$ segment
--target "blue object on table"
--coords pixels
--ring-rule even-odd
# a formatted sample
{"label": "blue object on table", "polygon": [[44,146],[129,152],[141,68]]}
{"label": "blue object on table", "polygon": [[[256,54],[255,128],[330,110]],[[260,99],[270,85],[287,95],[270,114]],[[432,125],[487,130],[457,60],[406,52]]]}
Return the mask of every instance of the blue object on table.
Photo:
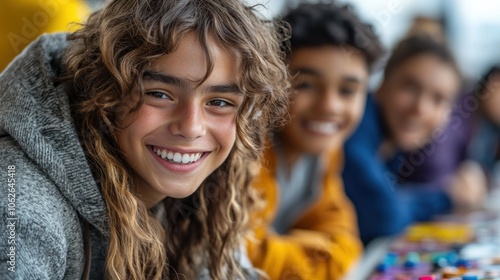
{"label": "blue object on table", "polygon": [[385,261],[383,261],[391,266],[393,266],[397,265],[398,261],[398,255],[396,253],[390,252],[386,254]]}
{"label": "blue object on table", "polygon": [[479,279],[477,275],[466,275],[468,274],[462,276],[462,280],[479,280]]}
{"label": "blue object on table", "polygon": [[472,265],[471,261],[465,259],[461,259],[456,262],[456,267],[464,267],[468,269],[472,267]]}
{"label": "blue object on table", "polygon": [[403,265],[405,269],[412,269],[416,267],[417,265],[417,263],[411,260],[406,260],[408,261],[405,261]]}
{"label": "blue object on table", "polygon": [[389,264],[385,263],[379,263],[381,264],[377,265],[376,270],[378,273],[384,273],[388,271],[389,270],[391,266]]}

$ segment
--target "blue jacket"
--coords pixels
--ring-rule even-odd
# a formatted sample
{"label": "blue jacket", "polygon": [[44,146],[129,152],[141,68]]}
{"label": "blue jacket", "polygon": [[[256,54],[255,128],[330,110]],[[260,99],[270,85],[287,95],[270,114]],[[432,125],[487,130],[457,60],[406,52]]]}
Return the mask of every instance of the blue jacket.
{"label": "blue jacket", "polygon": [[[368,95],[364,116],[358,128],[345,145],[345,166],[342,174],[346,193],[353,203],[356,209],[361,239],[365,245],[376,237],[394,235],[400,233],[413,222],[429,220],[435,215],[448,211],[451,207],[451,201],[447,194],[440,188],[423,185],[400,185],[397,181],[397,175],[391,171],[389,162],[394,162],[394,158],[387,162],[379,156],[379,149],[386,135],[385,130],[379,108],[372,96]],[[403,157],[396,156],[396,160]]]}

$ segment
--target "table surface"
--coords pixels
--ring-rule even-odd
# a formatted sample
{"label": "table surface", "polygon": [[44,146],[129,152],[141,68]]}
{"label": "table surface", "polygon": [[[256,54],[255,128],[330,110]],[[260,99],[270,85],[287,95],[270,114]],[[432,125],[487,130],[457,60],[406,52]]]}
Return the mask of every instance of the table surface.
{"label": "table surface", "polygon": [[[361,259],[353,267],[350,271],[344,278],[344,280],[363,280],[368,279],[373,272],[376,266],[379,264],[386,254],[391,246],[399,237],[381,237],[371,242],[365,249],[365,251]],[[484,209],[477,211],[471,211],[442,216],[438,217],[438,220],[454,220],[467,221],[472,224],[478,221],[478,216],[484,215],[484,213],[492,213],[498,216],[495,222],[500,232],[500,186],[490,191],[485,202]]]}

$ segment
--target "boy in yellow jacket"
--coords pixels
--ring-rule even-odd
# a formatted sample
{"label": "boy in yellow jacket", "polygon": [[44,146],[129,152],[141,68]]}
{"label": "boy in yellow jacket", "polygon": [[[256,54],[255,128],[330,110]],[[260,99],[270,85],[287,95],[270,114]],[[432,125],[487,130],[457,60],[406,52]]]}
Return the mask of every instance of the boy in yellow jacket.
{"label": "boy in yellow jacket", "polygon": [[293,88],[289,110],[292,121],[272,136],[271,144],[264,156],[263,167],[254,184],[266,203],[264,209],[257,213],[254,223],[254,235],[248,239],[247,246],[250,259],[256,267],[261,269],[272,279],[340,279],[361,254],[362,246],[359,240],[354,209],[344,193],[341,177],[342,159],[342,144],[358,124],[363,113],[366,96],[366,86],[371,67],[382,53],[382,48],[371,27],[360,22],[349,7],[342,7],[332,4],[301,4],[282,19],[291,25],[292,32],[287,55]]}

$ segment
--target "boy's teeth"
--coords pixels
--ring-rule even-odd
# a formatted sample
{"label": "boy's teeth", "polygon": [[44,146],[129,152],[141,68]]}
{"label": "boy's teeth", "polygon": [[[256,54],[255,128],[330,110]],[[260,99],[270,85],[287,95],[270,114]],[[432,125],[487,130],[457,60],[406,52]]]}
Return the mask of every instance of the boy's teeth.
{"label": "boy's teeth", "polygon": [[311,130],[325,134],[332,134],[338,131],[338,125],[332,122],[325,122],[311,121],[307,123],[308,128]]}
{"label": "boy's teeth", "polygon": [[192,163],[197,161],[201,158],[202,154],[203,153],[190,153],[182,154],[178,152],[173,152],[165,149],[161,149],[153,146],[153,151],[161,158],[172,162],[185,164]]}

